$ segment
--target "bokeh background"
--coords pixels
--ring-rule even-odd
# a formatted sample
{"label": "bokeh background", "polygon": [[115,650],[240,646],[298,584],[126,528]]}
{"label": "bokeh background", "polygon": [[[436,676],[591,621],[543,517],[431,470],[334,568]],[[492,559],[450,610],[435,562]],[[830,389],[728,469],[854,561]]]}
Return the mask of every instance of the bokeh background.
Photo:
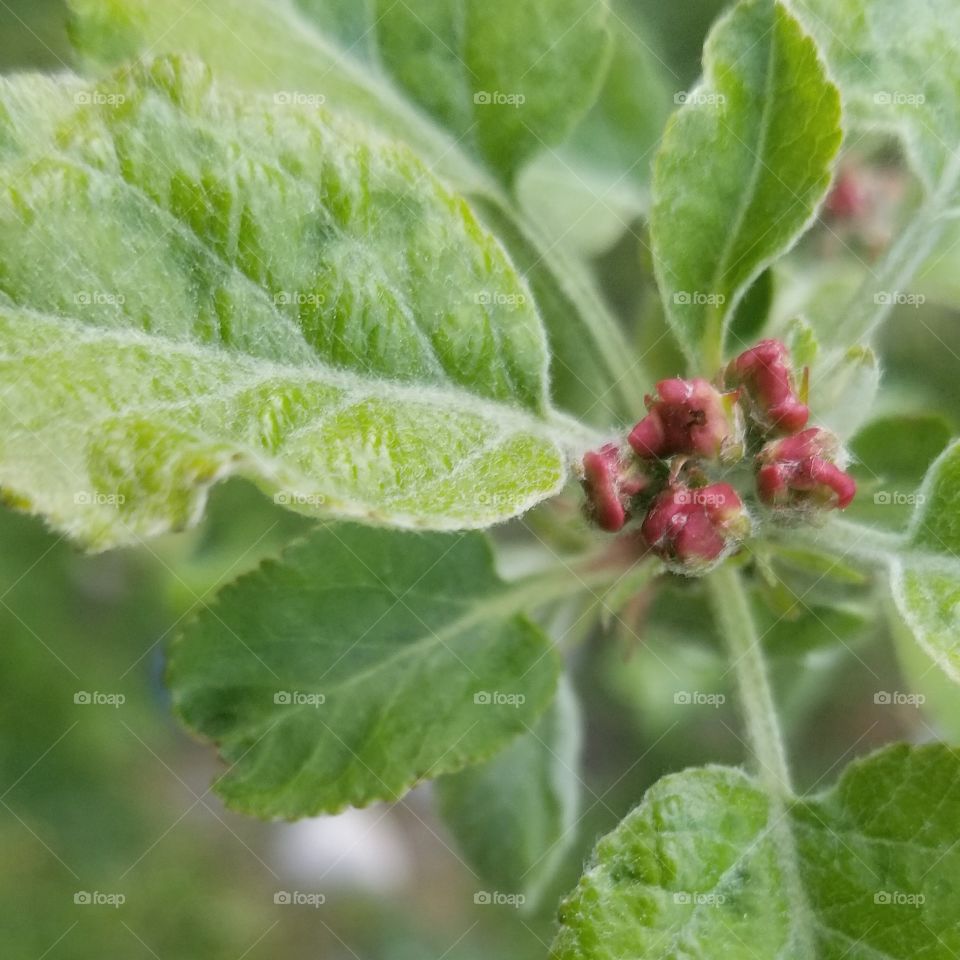
{"label": "bokeh background", "polygon": [[[219,768],[212,749],[189,738],[171,716],[162,680],[165,648],[180,622],[222,584],[275,552],[301,529],[301,520],[276,508],[242,483],[230,483],[217,491],[200,530],[154,542],[140,550],[85,557],[33,519],[0,509],[0,956],[26,960],[115,957],[169,960],[301,960],[454,960],[544,957],[551,938],[556,895],[539,912],[473,903],[479,884],[434,813],[429,786],[418,789],[401,803],[298,824],[264,824],[229,813],[208,789]],[[690,679],[689,689],[730,691],[718,646],[689,591],[679,587],[663,593],[639,638],[620,627],[583,636],[572,654],[575,683],[584,706],[583,820],[554,892],[571,887],[593,843],[664,773],[702,762],[738,762],[743,755],[733,705],[676,710],[663,663]],[[811,625],[788,623],[777,639],[785,653],[774,660],[800,781],[809,788],[829,783],[842,763],[896,737],[920,739],[958,729],[950,710],[877,707],[874,691],[905,689],[885,626],[852,624],[848,645],[823,649],[802,631]],[[926,305],[922,324],[908,307],[891,320],[881,351],[891,390],[886,407],[933,408],[953,427],[960,421],[957,378],[960,331],[954,310]],[[635,5],[669,90],[684,91],[697,76],[703,36],[722,5],[714,0],[639,0]],[[0,0],[0,71],[69,69],[71,62],[64,7],[55,0]],[[642,228],[637,228],[595,262],[612,304],[642,343],[656,320],[643,270]],[[323,894],[322,906],[274,904],[279,890]],[[94,891],[126,898],[120,907],[75,904],[75,894]],[[76,703],[83,692],[123,696],[121,706]],[[875,606],[885,602],[869,583],[856,587],[856,602]],[[956,282],[949,262],[942,270],[946,283]]]}

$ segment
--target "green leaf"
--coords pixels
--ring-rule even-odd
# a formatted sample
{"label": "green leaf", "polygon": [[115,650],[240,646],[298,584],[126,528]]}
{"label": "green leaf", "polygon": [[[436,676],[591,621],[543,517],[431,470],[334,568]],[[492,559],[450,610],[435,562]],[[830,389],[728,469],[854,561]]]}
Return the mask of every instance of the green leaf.
{"label": "green leaf", "polygon": [[610,26],[614,48],[606,78],[596,102],[565,143],[540,155],[524,169],[517,184],[521,205],[556,244],[562,244],[588,257],[605,253],[630,227],[636,218],[648,214],[652,160],[671,107],[671,89],[664,78],[665,68],[643,25],[623,3],[611,5]]}
{"label": "green leaf", "polygon": [[651,223],[657,277],[673,330],[691,360],[699,358],[708,370],[720,365],[727,325],[741,297],[759,274],[795,243],[810,223],[830,183],[832,164],[841,140],[839,94],[826,75],[813,42],[782,3],[765,0],[744,0],[716,24],[704,49],[704,81],[688,94],[687,102],[670,120],[654,168],[654,202]]}
{"label": "green leaf", "polygon": [[248,91],[268,92],[281,101],[321,102],[335,112],[347,114],[413,146],[438,174],[448,177],[460,187],[480,188],[490,179],[455,143],[453,138],[401,96],[381,72],[364,61],[373,30],[363,25],[365,0],[181,0],[67,0],[72,14],[71,37],[81,54],[99,68],[112,68],[135,58],[186,53],[206,61],[217,77]]}
{"label": "green leaf", "polygon": [[916,498],[916,507],[908,533],[907,542],[891,558],[891,578],[893,598],[903,619],[924,651],[953,680],[960,683],[960,443],[954,443],[934,462]]}
{"label": "green leaf", "polygon": [[569,683],[561,683],[555,702],[531,728],[490,761],[439,779],[436,784],[441,814],[452,831],[470,865],[493,892],[523,895],[526,909],[535,909],[576,834],[579,797],[580,714],[574,693]]}
{"label": "green leaf", "polygon": [[638,350],[631,348],[617,320],[594,287],[588,272],[580,262],[560,246],[550,245],[537,236],[535,228],[525,227],[500,205],[481,197],[473,197],[472,201],[481,219],[506,248],[515,266],[529,286],[546,330],[551,358],[551,396],[557,407],[605,431],[613,424],[628,422],[636,411],[643,409],[643,386],[653,380],[646,373]]}
{"label": "green leaf", "polygon": [[466,205],[439,183],[405,147],[369,137],[316,107],[276,103],[216,89],[201,66],[166,58],[78,92],[73,79],[64,83],[61,96],[71,104],[53,130],[40,119],[52,92],[48,81],[4,81],[0,96],[14,122],[0,118],[6,161],[0,171],[0,346],[7,424],[0,442],[0,484],[17,504],[45,515],[55,526],[101,548],[194,522],[211,483],[231,473],[246,476],[293,508],[401,526],[449,529],[480,527],[517,514],[560,488],[566,469],[546,400],[547,343],[530,294],[498,243],[479,225]]}
{"label": "green leaf", "polygon": [[850,517],[898,529],[905,527],[917,498],[916,493],[930,465],[948,444],[952,433],[950,423],[939,414],[919,412],[906,414],[893,414],[872,420],[855,435],[849,446],[854,461],[850,469],[858,482],[858,494],[848,511]]}
{"label": "green leaf", "polygon": [[546,147],[563,141],[595,100],[608,63],[610,42],[607,27],[609,13],[606,0],[528,0],[520,4],[507,0],[422,0],[414,6],[389,0],[376,0],[378,43],[382,60],[402,89],[491,166],[510,180],[524,160]]}
{"label": "green leaf", "polygon": [[954,38],[960,33],[960,8],[951,0],[931,0],[915,7],[895,0],[793,0],[792,6],[808,30],[815,36],[843,96],[845,112],[854,131],[898,132],[917,171],[929,188],[936,184],[950,166],[957,168],[956,149],[960,141],[960,114],[956,108],[960,95],[960,65],[952,54]]}
{"label": "green leaf", "polygon": [[[960,846],[955,843],[960,801],[960,753],[939,744],[916,748],[900,744],[849,766],[833,789],[814,797],[792,800],[785,811],[765,793],[757,781],[738,770],[719,767],[691,770],[664,778],[648,792],[642,804],[598,844],[593,864],[561,909],[561,929],[552,954],[558,960],[651,960],[668,957],[689,960],[808,960],[942,958],[960,951],[960,927],[955,910],[955,892],[960,881]],[[792,856],[785,852],[779,838],[787,832],[796,846]]]}
{"label": "green leaf", "polygon": [[878,358],[870,347],[856,346],[845,350],[838,358],[824,358],[829,362],[813,365],[811,372],[811,417],[820,425],[833,431],[843,440],[850,438],[871,415],[880,384],[881,373]]}
{"label": "green leaf", "polygon": [[168,675],[177,711],[190,728],[216,741],[229,767],[215,788],[231,807],[265,817],[299,817],[400,797],[415,783],[486,759],[532,725],[553,694],[559,669],[558,658],[542,631],[519,612],[532,600],[523,587],[506,584],[494,572],[490,547],[482,535],[416,535],[331,524],[222,591],[215,602],[187,626],[172,650]]}

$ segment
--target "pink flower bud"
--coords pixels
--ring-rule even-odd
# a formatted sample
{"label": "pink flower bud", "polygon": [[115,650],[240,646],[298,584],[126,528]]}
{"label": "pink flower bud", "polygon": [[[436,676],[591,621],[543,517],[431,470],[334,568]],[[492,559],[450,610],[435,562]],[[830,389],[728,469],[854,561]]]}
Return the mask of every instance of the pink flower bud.
{"label": "pink flower bud", "polygon": [[768,443],[761,451],[758,458],[757,488],[760,499],[771,506],[802,506],[808,504],[825,509],[844,508],[850,504],[856,492],[856,482],[835,462],[840,453],[839,441],[832,433],[820,428],[811,428],[798,434]]}
{"label": "pink flower bud", "polygon": [[651,550],[666,561],[673,562],[687,572],[701,570],[720,558],[749,533],[750,520],[738,495],[729,484],[719,483],[699,488],[674,485],[665,490],[654,500],[641,527],[642,536]]}
{"label": "pink flower bud", "polygon": [[754,418],[767,427],[792,433],[803,428],[809,418],[809,409],[795,393],[788,349],[780,341],[767,339],[743,353],[729,364],[727,375],[729,380],[742,386],[751,405]]}
{"label": "pink flower bud", "polygon": [[589,452],[582,459],[582,483],[587,499],[587,513],[600,528],[609,532],[618,532],[630,517],[631,501],[651,483],[650,478],[645,475],[629,453],[625,456],[618,444],[608,443],[598,450]]}
{"label": "pink flower bud", "polygon": [[840,171],[832,188],[825,202],[824,209],[827,214],[839,220],[848,220],[863,216],[867,212],[869,204],[867,193],[863,185],[859,172],[849,167]]}
{"label": "pink flower bud", "polygon": [[713,459],[736,449],[741,439],[733,395],[722,393],[704,379],[666,379],[657,384],[658,399],[647,396],[648,415],[634,427],[628,438],[630,444],[638,456],[645,458],[664,458],[679,454],[703,456]]}

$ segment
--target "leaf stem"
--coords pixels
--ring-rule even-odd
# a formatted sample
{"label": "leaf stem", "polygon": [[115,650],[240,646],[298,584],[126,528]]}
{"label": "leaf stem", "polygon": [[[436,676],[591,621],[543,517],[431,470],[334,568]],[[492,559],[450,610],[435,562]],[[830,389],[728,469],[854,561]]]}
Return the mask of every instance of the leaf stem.
{"label": "leaf stem", "polygon": [[736,675],[743,718],[759,776],[771,793],[782,798],[792,796],[792,790],[788,764],[761,644],[749,606],[749,601],[738,570],[729,564],[724,564],[708,576],[707,583],[710,600],[718,626],[729,647],[733,669]]}

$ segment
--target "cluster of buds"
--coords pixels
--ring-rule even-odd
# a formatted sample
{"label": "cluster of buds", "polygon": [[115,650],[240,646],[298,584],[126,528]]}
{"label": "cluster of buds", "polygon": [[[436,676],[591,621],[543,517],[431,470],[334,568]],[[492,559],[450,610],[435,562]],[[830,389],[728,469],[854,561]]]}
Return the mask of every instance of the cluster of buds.
{"label": "cluster of buds", "polygon": [[855,482],[843,469],[843,455],[837,438],[823,428],[806,428],[810,413],[806,404],[807,376],[798,393],[787,348],[779,341],[767,339],[733,359],[714,384],[704,379],[668,379],[657,383],[656,394],[646,398],[647,414],[627,435],[625,443],[610,443],[584,456],[581,469],[587,515],[601,529],[618,533],[634,518],[643,517],[639,533],[646,547],[679,572],[694,574],[705,572],[736,549],[749,534],[753,523],[741,494],[722,477],[735,474],[736,466],[751,457],[755,475],[754,490],[749,494],[770,510],[774,518],[791,520],[824,510],[847,507],[855,493]]}

